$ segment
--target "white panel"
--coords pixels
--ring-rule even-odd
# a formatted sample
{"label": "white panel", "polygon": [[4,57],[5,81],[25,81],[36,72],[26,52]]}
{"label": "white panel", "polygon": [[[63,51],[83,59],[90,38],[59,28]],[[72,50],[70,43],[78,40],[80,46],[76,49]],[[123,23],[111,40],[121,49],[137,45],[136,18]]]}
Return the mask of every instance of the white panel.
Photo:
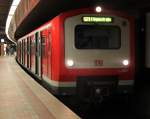
{"label": "white panel", "polygon": [[[110,25],[119,26],[121,30],[121,48],[119,49],[106,50],[104,49],[95,50],[97,49],[92,50],[88,49],[84,50],[85,49],[80,50],[75,48],[74,43],[74,30],[76,25],[81,24],[89,24],[87,23],[83,23],[82,21],[82,17],[85,16],[90,16],[87,14],[82,14],[77,16],[76,16],[66,19],[65,24],[65,62],[67,62],[67,60],[71,60],[74,61],[74,66],[67,68],[122,68],[127,67],[122,64],[122,61],[125,59],[130,60],[130,55],[129,51],[130,47],[129,41],[130,39],[129,35],[130,35],[129,24],[128,20],[120,17],[109,15],[107,16],[111,17],[115,18],[114,19],[113,23],[101,23],[101,25]],[[94,63],[95,59],[99,59],[104,61],[102,66],[95,66]],[[127,24],[128,25],[124,26],[122,24],[125,20]],[[95,15],[93,14],[93,16],[97,16]],[[91,17],[91,14],[90,15]]]}

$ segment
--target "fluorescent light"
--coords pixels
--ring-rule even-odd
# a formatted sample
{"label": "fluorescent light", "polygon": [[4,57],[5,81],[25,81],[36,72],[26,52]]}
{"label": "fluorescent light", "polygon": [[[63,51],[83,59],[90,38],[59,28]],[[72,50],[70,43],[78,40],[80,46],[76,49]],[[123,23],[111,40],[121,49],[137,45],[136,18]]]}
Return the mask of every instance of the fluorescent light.
{"label": "fluorescent light", "polygon": [[20,2],[20,0],[13,0],[12,6],[13,5],[18,5]]}
{"label": "fluorescent light", "polygon": [[14,14],[17,7],[15,6],[11,6],[9,13],[11,15],[13,15]]}
{"label": "fluorescent light", "polygon": [[3,39],[1,39],[1,43],[4,43],[5,40]]}
{"label": "fluorescent light", "polygon": [[14,42],[9,36],[8,31],[10,24],[12,18],[14,14],[17,7],[21,0],[13,0],[12,4],[10,8],[9,13],[7,19],[6,24],[5,28],[6,26],[5,31],[5,32],[9,40],[12,40],[10,41]]}

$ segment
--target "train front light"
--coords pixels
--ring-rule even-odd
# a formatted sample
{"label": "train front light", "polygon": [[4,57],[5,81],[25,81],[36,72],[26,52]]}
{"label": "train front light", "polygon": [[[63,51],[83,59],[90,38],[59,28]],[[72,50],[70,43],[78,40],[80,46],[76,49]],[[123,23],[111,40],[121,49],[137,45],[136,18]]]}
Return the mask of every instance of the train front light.
{"label": "train front light", "polygon": [[129,60],[126,59],[122,61],[122,64],[125,66],[129,65]]}
{"label": "train front light", "polygon": [[72,60],[67,60],[66,64],[67,64],[68,67],[72,67],[74,65],[74,61]]}
{"label": "train front light", "polygon": [[100,6],[97,6],[95,9],[96,12],[99,13],[103,10],[102,9]]}

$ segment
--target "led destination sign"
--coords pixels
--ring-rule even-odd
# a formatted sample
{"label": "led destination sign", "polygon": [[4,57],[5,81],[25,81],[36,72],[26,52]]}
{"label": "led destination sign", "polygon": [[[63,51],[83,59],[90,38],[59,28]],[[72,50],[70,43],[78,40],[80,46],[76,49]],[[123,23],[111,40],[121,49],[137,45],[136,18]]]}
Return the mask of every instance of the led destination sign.
{"label": "led destination sign", "polygon": [[96,16],[98,17],[92,16],[84,16],[86,17],[82,17],[83,22],[90,23],[111,23],[112,21],[112,17],[100,17]]}

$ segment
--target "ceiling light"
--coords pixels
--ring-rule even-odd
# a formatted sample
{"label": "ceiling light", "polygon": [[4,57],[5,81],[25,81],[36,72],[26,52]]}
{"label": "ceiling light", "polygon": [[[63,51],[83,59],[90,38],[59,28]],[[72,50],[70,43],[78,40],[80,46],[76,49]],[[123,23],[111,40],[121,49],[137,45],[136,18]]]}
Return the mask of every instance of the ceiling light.
{"label": "ceiling light", "polygon": [[6,24],[5,28],[6,26],[5,30],[6,36],[7,34],[8,39],[15,43],[9,36],[8,34],[8,30],[10,25],[11,20],[14,14],[17,7],[21,0],[13,0],[12,4],[10,8],[9,13],[7,19]]}
{"label": "ceiling light", "polygon": [[4,39],[1,39],[1,43],[4,43]]}

